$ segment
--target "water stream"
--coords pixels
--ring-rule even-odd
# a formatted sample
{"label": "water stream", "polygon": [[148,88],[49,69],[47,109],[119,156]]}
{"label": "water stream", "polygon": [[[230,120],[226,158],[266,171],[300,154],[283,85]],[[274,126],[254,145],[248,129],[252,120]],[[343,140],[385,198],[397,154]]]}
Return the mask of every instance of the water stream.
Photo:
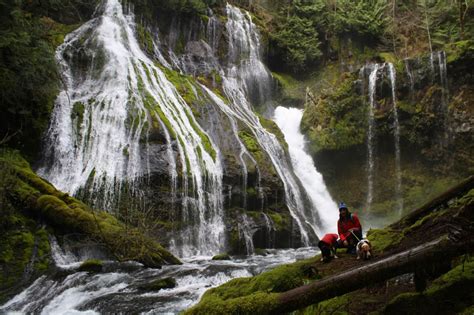
{"label": "water stream", "polygon": [[[0,313],[74,314],[128,313],[153,314],[177,314],[187,309],[198,302],[203,293],[210,288],[221,284],[237,277],[253,276],[282,264],[289,263],[315,255],[316,251],[310,248],[302,248],[295,250],[271,250],[267,256],[254,256],[226,261],[214,261],[205,256],[187,257],[182,266],[164,266],[160,269],[143,268],[140,264],[131,262],[121,263],[110,261],[104,261],[104,272],[99,274],[84,272],[77,272],[76,268],[82,263],[75,255],[55,246],[53,252],[58,269],[56,273],[39,278],[25,290],[0,307]],[[176,280],[176,287],[155,292],[143,290],[142,286],[154,280],[166,278],[171,277]]]}
{"label": "water stream", "polygon": [[295,108],[286,108],[281,106],[276,108],[274,120],[282,131],[288,144],[292,164],[296,175],[303,185],[304,188],[311,201],[313,217],[313,225],[318,227],[318,235],[323,235],[328,232],[333,231],[338,219],[338,210],[327,189],[322,176],[317,170],[314,164],[312,157],[307,153],[306,142],[303,135],[300,130],[300,126],[303,115],[303,110]]}
{"label": "water stream", "polygon": [[400,141],[400,128],[398,111],[396,93],[396,71],[392,63],[389,63],[388,66],[389,74],[391,85],[393,109],[394,123],[394,132],[395,154],[395,173],[396,177],[395,198],[397,201],[398,213],[400,217],[403,212],[403,208],[402,185],[401,162]]}
{"label": "water stream", "polygon": [[370,66],[370,70],[368,91],[369,97],[368,133],[367,141],[368,161],[367,191],[366,204],[367,212],[370,212],[371,207],[373,199],[373,183],[375,163],[374,157],[375,137],[375,121],[374,117],[375,103],[377,76],[379,69],[379,64],[374,64]]}

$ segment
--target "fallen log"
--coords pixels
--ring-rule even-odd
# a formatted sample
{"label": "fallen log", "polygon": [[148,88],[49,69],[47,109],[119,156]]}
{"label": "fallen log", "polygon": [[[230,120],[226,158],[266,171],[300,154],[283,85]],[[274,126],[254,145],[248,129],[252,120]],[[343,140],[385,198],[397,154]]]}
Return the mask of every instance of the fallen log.
{"label": "fallen log", "polygon": [[370,284],[381,282],[402,274],[413,272],[422,268],[428,264],[438,263],[460,255],[467,252],[472,251],[474,243],[471,239],[463,243],[454,243],[447,237],[443,237],[383,259],[343,273],[335,275],[295,289],[282,293],[278,296],[277,301],[269,312],[273,314],[289,312],[347,293],[363,288]]}
{"label": "fallen log", "polygon": [[474,176],[470,176],[455,186],[451,188],[447,191],[443,193],[432,199],[420,207],[410,213],[400,220],[390,225],[391,228],[396,229],[400,228],[402,226],[410,226],[422,217],[425,216],[438,207],[447,206],[450,201],[454,198],[462,195],[470,190],[474,188]]}

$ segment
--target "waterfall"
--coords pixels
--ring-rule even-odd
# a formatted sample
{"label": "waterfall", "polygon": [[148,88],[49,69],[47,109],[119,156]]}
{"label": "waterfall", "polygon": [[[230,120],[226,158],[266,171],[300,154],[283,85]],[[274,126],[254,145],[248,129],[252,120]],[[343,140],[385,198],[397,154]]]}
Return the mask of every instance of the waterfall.
{"label": "waterfall", "polygon": [[306,151],[306,145],[304,137],[299,128],[303,114],[303,110],[295,108],[291,108],[277,107],[275,111],[275,121],[282,131],[288,144],[292,164],[296,175],[301,182],[311,202],[313,216],[312,218],[314,226],[318,226],[318,234],[321,235],[333,230],[338,218],[338,212],[337,207],[326,188],[322,175],[317,171],[312,158]]}
{"label": "waterfall", "polygon": [[368,132],[367,142],[368,160],[368,173],[367,196],[366,200],[367,208],[367,212],[370,212],[372,202],[373,198],[373,182],[375,162],[374,160],[375,132],[375,121],[374,117],[375,101],[375,94],[377,79],[377,75],[379,68],[379,64],[374,64],[370,69],[368,92],[369,99]]}
{"label": "waterfall", "polygon": [[264,219],[267,232],[267,240],[270,248],[274,247],[275,232],[276,230],[273,220],[269,217],[269,215],[264,212],[262,212],[263,217]]}
{"label": "waterfall", "polygon": [[[116,207],[124,184],[136,188],[140,179],[148,176],[148,144],[142,145],[141,141],[151,126],[164,129],[168,144],[167,153],[170,163],[176,165],[170,142],[175,141],[178,150],[181,175],[182,220],[187,228],[173,240],[178,247],[174,249],[179,255],[208,254],[219,252],[224,244],[224,235],[222,193],[222,168],[218,149],[197,123],[189,107],[160,69],[140,48],[134,32],[134,14],[125,15],[118,0],[107,0],[102,15],[85,24],[68,36],[57,52],[57,59],[63,71],[65,85],[56,102],[50,127],[47,136],[46,158],[52,161],[52,166],[41,168],[40,173],[59,188],[73,194],[82,189],[89,189],[95,206],[111,210]],[[90,64],[86,67],[74,63],[79,59]],[[172,182],[177,182],[177,175],[170,170]]]}
{"label": "waterfall", "polygon": [[410,69],[409,61],[408,59],[404,59],[405,69],[409,80],[410,86],[410,96],[413,101],[414,93],[414,80],[413,75]]}
{"label": "waterfall", "polygon": [[228,18],[226,28],[229,35],[229,53],[228,64],[223,74],[223,89],[230,102],[227,106],[232,113],[232,115],[249,127],[259,144],[268,155],[284,185],[286,201],[291,215],[300,230],[302,244],[306,246],[312,242],[308,233],[308,228],[317,236],[317,228],[312,218],[312,214],[305,210],[304,197],[289,165],[283,149],[275,136],[267,131],[261,124],[259,119],[252,110],[251,99],[258,99],[253,102],[263,102],[271,90],[271,75],[261,61],[260,42],[259,35],[248,13],[244,13],[234,6],[227,4],[226,9]]}
{"label": "waterfall", "polygon": [[244,239],[246,245],[247,255],[251,255],[253,254],[255,250],[253,242],[253,238],[252,223],[251,221],[245,213],[244,212],[241,216],[241,218],[242,222],[238,224],[238,226],[240,237]]}
{"label": "waterfall", "polygon": [[394,124],[394,131],[395,153],[395,168],[396,178],[395,197],[397,201],[397,204],[399,216],[401,216],[403,211],[403,201],[401,189],[402,188],[401,167],[400,139],[400,126],[399,121],[396,94],[396,71],[392,63],[389,63],[388,66],[391,85],[392,97],[393,106]]}

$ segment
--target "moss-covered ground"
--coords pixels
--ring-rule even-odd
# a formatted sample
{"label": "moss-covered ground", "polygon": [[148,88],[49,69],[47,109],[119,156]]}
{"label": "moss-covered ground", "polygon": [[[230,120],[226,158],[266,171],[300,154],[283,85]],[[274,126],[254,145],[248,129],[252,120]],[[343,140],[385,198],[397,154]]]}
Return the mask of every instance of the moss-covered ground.
{"label": "moss-covered ground", "polygon": [[[423,294],[415,293],[415,286],[409,275],[397,278],[381,283],[373,283],[362,289],[310,306],[297,312],[297,314],[366,314],[372,312],[389,312],[402,309],[409,313],[419,312],[423,314],[433,312],[437,314],[437,305],[444,303],[442,310],[453,310],[464,311],[473,305],[473,259],[464,259],[463,256],[446,262],[448,273],[443,268],[437,269],[432,266],[426,266],[428,284],[427,289]],[[220,312],[231,314],[249,314],[257,312],[268,313],[276,302],[280,293],[319,279],[325,278],[369,263],[358,259],[341,249],[338,253],[339,258],[327,263],[320,262],[319,256],[279,267],[254,277],[234,279],[216,288],[211,289],[205,293],[199,304],[187,311],[186,314],[216,314]],[[467,229],[473,218],[474,194],[473,180],[470,180],[462,193],[450,196],[421,213],[415,210],[417,216],[408,220],[402,220],[384,229],[369,231],[368,238],[373,244],[374,260],[384,259],[394,253],[402,251],[450,233],[450,227],[454,225]],[[440,298],[449,291],[449,298]],[[432,302],[431,305],[419,302]]]}
{"label": "moss-covered ground", "polygon": [[58,191],[49,183],[34,173],[28,164],[18,153],[1,149],[0,155],[0,213],[2,217],[0,228],[2,239],[0,243],[0,299],[18,286],[24,285],[33,278],[46,271],[51,261],[49,240],[48,236],[51,232],[58,233],[78,233],[96,241],[104,246],[119,260],[136,260],[149,267],[158,267],[164,264],[180,264],[179,260],[172,255],[155,241],[145,236],[136,229],[126,226],[108,213],[91,209],[83,203],[65,193]]}

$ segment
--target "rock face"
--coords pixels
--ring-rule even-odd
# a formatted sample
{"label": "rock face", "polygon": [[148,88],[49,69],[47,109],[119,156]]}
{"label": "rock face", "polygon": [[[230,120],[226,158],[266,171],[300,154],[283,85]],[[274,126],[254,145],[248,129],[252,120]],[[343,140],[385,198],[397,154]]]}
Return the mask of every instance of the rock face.
{"label": "rock face", "polygon": [[[302,127],[310,139],[316,163],[325,177],[328,187],[336,198],[344,199],[366,217],[384,217],[394,220],[398,214],[396,177],[400,178],[401,186],[399,199],[406,203],[404,209],[415,206],[433,194],[440,191],[468,172],[472,172],[473,160],[467,157],[473,153],[472,75],[464,68],[473,64],[473,46],[460,42],[451,46],[449,50],[436,52],[413,59],[398,60],[391,58],[392,66],[379,59],[372,105],[370,101],[369,75],[374,67],[367,66],[356,72],[342,74],[341,78],[332,91],[319,93],[318,97],[308,99]],[[368,178],[371,167],[373,175],[374,199],[372,205],[367,203]],[[373,105],[373,137],[371,141],[367,131],[371,122],[369,115],[369,108]],[[398,133],[399,170],[396,166],[396,133]],[[396,79],[392,90],[390,67],[395,71]],[[373,157],[372,166],[369,160],[370,153]],[[397,121],[396,125],[394,108],[396,108]],[[373,151],[369,152],[369,141]],[[395,107],[393,92],[395,92]]]}
{"label": "rock face", "polygon": [[[46,141],[45,158],[38,171],[58,187],[75,195],[93,207],[107,210],[123,221],[147,231],[180,255],[208,254],[225,251],[234,254],[252,254],[255,247],[283,247],[316,244],[315,229],[302,216],[307,196],[300,192],[301,186],[294,176],[282,134],[272,121],[256,113],[253,107],[260,105],[271,113],[270,95],[274,88],[272,76],[263,63],[260,39],[250,14],[230,5],[220,8],[218,13],[209,12],[205,18],[178,13],[169,14],[157,23],[155,13],[139,11],[145,7],[125,7],[117,0],[108,0],[99,8],[96,18],[86,23],[68,37],[56,54],[65,75],[65,86],[57,99]],[[109,36],[111,32],[127,36]]]}

